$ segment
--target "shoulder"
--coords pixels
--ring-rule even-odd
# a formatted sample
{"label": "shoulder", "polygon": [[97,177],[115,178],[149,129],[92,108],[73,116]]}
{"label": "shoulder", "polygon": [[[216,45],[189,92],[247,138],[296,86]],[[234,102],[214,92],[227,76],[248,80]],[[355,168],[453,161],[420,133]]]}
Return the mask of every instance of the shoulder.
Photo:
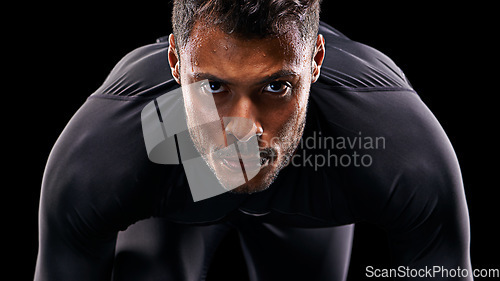
{"label": "shoulder", "polygon": [[324,36],[326,52],[319,83],[330,86],[338,86],[354,88],[379,87],[398,87],[411,89],[411,85],[407,80],[402,70],[386,55],[372,47],[355,41],[350,39],[332,27],[325,23],[321,22],[319,32]]}
{"label": "shoulder", "polygon": [[178,87],[177,83],[173,80],[168,63],[167,50],[168,52],[168,43],[159,41],[156,43],[142,46],[130,52],[121,59],[115,66],[102,84],[93,94],[96,95],[135,96],[150,97],[169,91]]}
{"label": "shoulder", "polygon": [[355,153],[360,158],[366,156],[365,167],[350,165],[336,169],[343,179],[345,190],[349,197],[357,217],[390,227],[412,228],[411,224],[438,214],[438,210],[445,212],[447,208],[458,207],[463,208],[463,189],[460,170],[454,150],[445,132],[433,114],[411,87],[401,71],[389,57],[366,45],[353,41],[323,23],[319,32],[325,36],[326,46],[326,64],[322,69],[322,77],[311,89],[311,101],[322,118],[324,135],[333,136],[335,141],[345,144],[340,148],[335,146],[338,157]]}

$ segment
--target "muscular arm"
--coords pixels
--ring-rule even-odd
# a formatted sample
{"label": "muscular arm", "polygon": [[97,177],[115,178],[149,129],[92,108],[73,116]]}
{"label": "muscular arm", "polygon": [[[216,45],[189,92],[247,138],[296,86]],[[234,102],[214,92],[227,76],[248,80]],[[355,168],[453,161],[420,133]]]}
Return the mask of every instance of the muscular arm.
{"label": "muscular arm", "polygon": [[134,110],[143,108],[130,102],[100,99],[91,99],[86,102],[69,123],[57,142],[49,158],[43,180],[39,222],[40,244],[35,280],[109,280],[116,236],[117,232],[132,223],[153,213],[158,191],[155,184],[159,179],[150,172],[158,168],[147,161],[141,137],[131,138],[133,129],[141,128],[134,124],[136,118],[128,118],[118,112],[128,109],[130,116],[135,116]]}
{"label": "muscular arm", "polygon": [[[153,215],[158,209],[165,191],[166,180],[173,171],[172,166],[156,165],[148,160],[141,128],[141,110],[152,99],[144,95],[151,94],[155,95],[170,89],[165,80],[168,76],[158,77],[154,76],[147,81],[141,81],[146,70],[154,71],[156,64],[143,60],[146,56],[154,62],[159,61],[154,56],[156,49],[153,47],[136,50],[123,59],[112,72],[100,89],[87,100],[70,121],[54,146],[45,169],[41,194],[39,218],[39,250],[36,268],[35,280],[110,280],[117,232],[140,219]],[[165,72],[157,71],[158,76],[162,76]],[[139,92],[142,96],[137,98]]]}
{"label": "muscular arm", "polygon": [[[394,266],[404,265],[416,269],[437,266],[448,270],[467,269],[470,275],[469,244],[469,224],[467,207],[458,163],[450,143],[438,123],[423,104],[417,100],[407,102],[412,106],[406,110],[405,115],[409,115],[410,119],[402,119],[408,122],[405,127],[398,130],[401,136],[387,143],[387,150],[380,155],[379,162],[389,161],[393,163],[379,167],[386,170],[382,179],[371,178],[378,186],[373,190],[364,190],[368,194],[373,195],[371,204],[364,216],[388,230]],[[446,275],[439,274],[434,277],[446,279]]]}
{"label": "muscular arm", "polygon": [[399,68],[387,57],[374,49],[341,37],[333,37],[326,30],[326,57],[320,80],[321,86],[311,97],[325,117],[331,135],[348,140],[363,138],[381,138],[385,141],[378,148],[356,149],[358,154],[369,154],[373,162],[367,167],[338,167],[338,174],[342,176],[343,189],[348,198],[354,218],[375,223],[387,230],[390,240],[390,249],[395,267],[402,265],[417,269],[427,266],[441,266],[445,269],[468,268],[470,275],[469,242],[469,229],[468,212],[458,162],[451,144],[440,124],[406,80]]}
{"label": "muscular arm", "polygon": [[[352,93],[344,92],[346,99],[337,99],[335,107],[345,110],[358,110],[359,115],[337,115],[332,120],[331,126],[336,130],[336,134],[346,139],[356,139],[361,131],[363,137],[375,138],[382,137],[386,145],[374,149],[358,150],[359,155],[370,155],[372,162],[369,167],[340,167],[342,180],[354,216],[359,220],[365,220],[381,226],[388,232],[394,266],[406,266],[417,269],[438,266],[448,270],[462,268],[470,269],[469,250],[469,228],[468,213],[459,166],[450,142],[438,122],[415,93],[404,91],[388,91],[379,90],[372,92]],[[356,109],[350,106],[355,103]],[[347,121],[347,118],[357,119]]]}

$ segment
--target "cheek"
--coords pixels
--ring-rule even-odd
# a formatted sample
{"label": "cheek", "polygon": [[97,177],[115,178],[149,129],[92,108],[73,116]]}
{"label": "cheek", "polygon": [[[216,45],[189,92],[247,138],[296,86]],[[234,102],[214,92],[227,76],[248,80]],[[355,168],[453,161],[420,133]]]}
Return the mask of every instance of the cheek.
{"label": "cheek", "polygon": [[195,137],[199,145],[202,145],[206,148],[214,146],[220,147],[224,146],[225,142],[222,121],[219,117],[217,110],[212,97],[202,93],[198,89],[195,83],[188,86],[183,86],[183,89],[182,89],[187,122],[191,135]]}
{"label": "cheek", "polygon": [[304,91],[301,93],[293,96],[286,104],[281,106],[276,110],[272,111],[264,117],[265,122],[263,122],[264,132],[264,139],[267,143],[274,144],[278,142],[283,143],[287,143],[293,141],[301,132],[301,126],[305,118],[308,99],[308,91]]}

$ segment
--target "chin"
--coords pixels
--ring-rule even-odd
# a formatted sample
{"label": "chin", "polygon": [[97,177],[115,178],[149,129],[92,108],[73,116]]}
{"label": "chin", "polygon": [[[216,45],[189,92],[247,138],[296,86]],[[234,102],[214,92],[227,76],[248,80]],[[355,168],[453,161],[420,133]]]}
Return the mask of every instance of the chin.
{"label": "chin", "polygon": [[267,166],[260,171],[256,176],[247,182],[233,189],[229,190],[230,193],[239,194],[251,194],[261,192],[269,188],[276,178],[279,172],[279,170],[274,167]]}
{"label": "chin", "polygon": [[253,184],[249,182],[228,191],[231,193],[236,194],[251,194],[261,192],[267,189],[270,185],[270,184],[259,183]]}

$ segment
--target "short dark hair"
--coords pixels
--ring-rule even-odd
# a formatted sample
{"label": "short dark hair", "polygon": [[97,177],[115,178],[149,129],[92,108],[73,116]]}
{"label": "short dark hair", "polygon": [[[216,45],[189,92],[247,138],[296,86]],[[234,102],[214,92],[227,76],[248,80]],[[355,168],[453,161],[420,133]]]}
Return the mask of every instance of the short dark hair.
{"label": "short dark hair", "polygon": [[177,51],[187,43],[195,22],[199,20],[205,24],[219,28],[226,33],[242,36],[249,38],[264,38],[283,35],[295,26],[299,31],[302,40],[307,41],[313,40],[314,44],[318,33],[319,22],[320,4],[322,0],[173,0],[172,25],[173,31],[176,41]]}

